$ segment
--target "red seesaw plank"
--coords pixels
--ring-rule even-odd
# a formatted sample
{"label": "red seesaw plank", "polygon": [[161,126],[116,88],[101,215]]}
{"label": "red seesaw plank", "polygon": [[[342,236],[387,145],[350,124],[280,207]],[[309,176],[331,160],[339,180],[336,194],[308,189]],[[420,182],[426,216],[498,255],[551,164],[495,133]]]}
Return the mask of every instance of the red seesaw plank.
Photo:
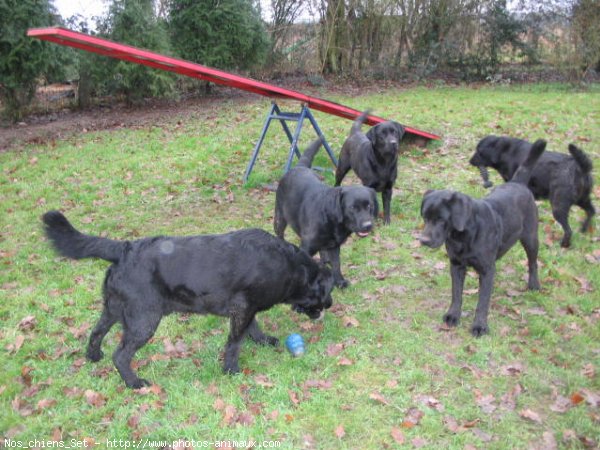
{"label": "red seesaw plank", "polygon": [[[83,50],[172,72],[251,92],[268,97],[296,100],[306,104],[309,108],[354,121],[362,112],[361,111],[333,102],[315,97],[309,96],[297,91],[287,89],[180,59],[170,57],[146,50],[59,27],[28,29],[28,36]],[[406,126],[405,132],[426,139],[441,139],[437,135]],[[373,125],[387,120],[373,115],[369,115],[365,123]]]}

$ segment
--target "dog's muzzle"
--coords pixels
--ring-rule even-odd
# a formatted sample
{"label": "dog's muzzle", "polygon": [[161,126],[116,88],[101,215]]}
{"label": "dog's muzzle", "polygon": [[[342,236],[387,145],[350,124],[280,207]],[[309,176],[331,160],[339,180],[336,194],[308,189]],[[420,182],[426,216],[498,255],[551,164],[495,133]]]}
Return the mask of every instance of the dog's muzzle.
{"label": "dog's muzzle", "polygon": [[438,248],[443,244],[444,240],[442,239],[436,239],[431,236],[431,235],[424,233],[422,233],[418,238],[421,244],[431,248]]}
{"label": "dog's muzzle", "polygon": [[363,238],[368,236],[371,232],[373,228],[373,223],[372,221],[368,221],[362,223],[359,230],[355,232],[359,237]]}

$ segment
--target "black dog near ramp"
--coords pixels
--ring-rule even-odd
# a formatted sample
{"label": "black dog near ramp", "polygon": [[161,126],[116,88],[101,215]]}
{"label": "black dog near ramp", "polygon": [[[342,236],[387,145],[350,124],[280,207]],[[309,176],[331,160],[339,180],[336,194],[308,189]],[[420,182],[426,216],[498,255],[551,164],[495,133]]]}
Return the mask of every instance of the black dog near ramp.
{"label": "black dog near ramp", "polygon": [[336,170],[336,178],[335,185],[339,186],[348,171],[352,169],[364,185],[382,193],[382,199],[384,215],[384,223],[390,224],[392,190],[397,176],[397,167],[399,144],[405,132],[404,127],[397,122],[389,121],[378,124],[373,127],[365,134],[361,132],[361,127],[368,115],[368,111],[364,111],[354,122],[349,135],[344,143],[340,152],[338,166]]}
{"label": "black dog near ramp", "polygon": [[57,211],[50,211],[43,216],[46,235],[60,254],[73,259],[100,258],[112,263],[107,271],[103,287],[104,307],[101,317],[91,334],[87,350],[87,357],[94,362],[102,359],[101,342],[115,322],[121,322],[123,329],[122,341],[113,355],[113,361],[127,387],[139,388],[149,383],[138,377],[131,367],[132,357],[154,334],[163,316],[175,312],[207,314],[230,317],[230,332],[225,349],[224,372],[239,373],[238,359],[242,342],[247,334],[254,342],[278,346],[278,339],[263,334],[254,316],[279,303],[291,304],[293,309],[316,320],[332,303],[330,293],[333,288],[333,278],[330,269],[315,262],[306,252],[262,230],[249,229],[218,235],[205,235],[182,237],[155,237],[129,241],[119,241],[82,234],[71,225],[63,214]]}
{"label": "black dog near ramp", "polygon": [[331,262],[336,286],[344,288],[348,285],[341,272],[340,247],[353,232],[360,237],[366,237],[373,228],[378,208],[375,191],[364,186],[332,187],[325,185],[310,168],[314,157],[321,145],[321,140],[316,140],[306,150],[295,167],[283,176],[277,188],[274,221],[275,233],[282,239],[288,223],[301,239],[301,247],[312,256],[319,250],[323,262]]}
{"label": "black dog near ramp", "polygon": [[461,317],[463,289],[467,267],[473,267],[479,276],[479,298],[471,331],[474,336],[480,336],[488,332],[487,320],[495,272],[495,261],[499,259],[519,240],[523,246],[527,256],[529,273],[528,288],[535,291],[540,287],[537,270],[538,238],[538,212],[533,195],[526,186],[536,162],[545,149],[546,141],[539,140],[534,143],[526,160],[517,170],[511,181],[497,187],[484,199],[474,199],[462,193],[446,190],[429,191],[425,193],[421,206],[421,214],[425,222],[425,227],[420,238],[421,243],[432,248],[437,248],[445,243],[451,266],[452,292],[451,306],[443,318],[445,323],[450,326],[457,326]]}
{"label": "black dog near ramp", "polygon": [[[592,162],[582,150],[572,144],[568,147],[570,155],[547,151],[538,160],[528,184],[529,188],[537,199],[549,199],[555,220],[560,224],[564,232],[561,242],[561,247],[570,247],[572,232],[568,219],[570,209],[572,205],[577,205],[585,211],[586,217],[581,227],[581,233],[591,230],[591,221],[595,213],[591,200],[591,194],[593,185],[592,170]],[[506,181],[510,180],[519,166],[526,159],[532,144],[520,139],[502,136],[487,136],[479,142],[475,152],[470,160],[471,164],[479,168],[484,182],[484,186],[488,187],[492,185],[488,178],[487,167],[491,167],[498,171],[502,178]]]}

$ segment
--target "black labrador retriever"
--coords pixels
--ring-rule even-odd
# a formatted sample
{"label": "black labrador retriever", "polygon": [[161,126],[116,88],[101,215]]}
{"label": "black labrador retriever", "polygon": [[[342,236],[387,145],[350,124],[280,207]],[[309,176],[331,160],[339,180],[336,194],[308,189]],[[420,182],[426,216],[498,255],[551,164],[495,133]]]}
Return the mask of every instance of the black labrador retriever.
{"label": "black labrador retriever", "polygon": [[354,231],[359,237],[366,237],[373,228],[378,209],[376,194],[374,190],[362,186],[332,187],[325,185],[310,168],[314,157],[323,142],[319,138],[307,148],[295,167],[283,176],[277,188],[274,221],[275,234],[283,239],[288,223],[301,239],[301,247],[312,256],[319,250],[323,262],[331,263],[336,286],[343,288],[349,284],[342,274],[340,264],[340,247]]}
{"label": "black labrador retriever", "polygon": [[511,181],[497,187],[484,199],[474,199],[462,193],[446,190],[429,191],[425,193],[421,206],[421,214],[426,224],[420,238],[421,243],[432,248],[438,248],[445,242],[451,265],[452,293],[451,306],[442,319],[449,326],[457,326],[461,316],[463,289],[467,267],[472,266],[479,275],[479,299],[471,331],[474,336],[480,336],[488,332],[487,318],[495,273],[495,261],[499,259],[519,240],[523,246],[527,255],[529,272],[528,288],[535,291],[540,287],[537,270],[538,238],[538,212],[533,195],[526,186],[536,162],[545,149],[546,141],[538,140],[533,145],[527,158],[517,171]]}
{"label": "black labrador retriever", "polygon": [[337,168],[335,185],[340,186],[344,177],[351,168],[361,181],[363,185],[382,193],[382,199],[384,214],[384,223],[390,224],[390,214],[392,191],[397,175],[397,165],[399,144],[404,134],[404,127],[397,122],[389,121],[378,124],[371,128],[366,134],[362,133],[361,127],[370,112],[365,111],[355,121],[348,136],[341,149]]}
{"label": "black labrador retriever", "polygon": [[[591,221],[595,213],[590,197],[593,185],[592,170],[592,162],[582,150],[572,144],[568,147],[570,155],[547,151],[541,156],[534,169],[528,185],[536,199],[549,199],[555,220],[562,226],[564,233],[561,243],[561,247],[570,247],[572,232],[568,220],[569,212],[572,205],[576,205],[582,208],[586,213],[586,218],[581,227],[581,231],[585,232],[591,230]],[[502,178],[506,181],[510,180],[519,166],[528,155],[531,145],[528,141],[509,137],[487,136],[478,143],[475,153],[470,160],[471,164],[479,168],[485,186],[490,188],[491,184],[487,171],[487,167],[491,167],[498,171]]]}
{"label": "black labrador retriever", "polygon": [[164,315],[174,312],[209,314],[230,317],[230,332],[225,349],[224,372],[239,373],[238,361],[242,340],[247,334],[254,342],[276,346],[279,340],[262,332],[254,316],[259,312],[267,310],[279,303],[290,303],[293,309],[315,319],[332,304],[330,293],[333,288],[333,277],[330,269],[315,262],[306,252],[262,230],[256,229],[241,230],[219,235],[205,235],[182,237],[153,237],[130,241],[119,241],[82,234],[73,227],[62,213],[52,210],[43,216],[46,235],[60,254],[73,259],[98,258],[112,262],[107,271],[103,287],[104,308],[101,317],[91,334],[86,355],[92,362],[102,359],[101,342],[115,322],[121,322],[123,329],[122,340],[113,355],[114,363],[126,385],[132,388],[139,388],[149,383],[138,377],[131,367],[132,357],[153,335]]}

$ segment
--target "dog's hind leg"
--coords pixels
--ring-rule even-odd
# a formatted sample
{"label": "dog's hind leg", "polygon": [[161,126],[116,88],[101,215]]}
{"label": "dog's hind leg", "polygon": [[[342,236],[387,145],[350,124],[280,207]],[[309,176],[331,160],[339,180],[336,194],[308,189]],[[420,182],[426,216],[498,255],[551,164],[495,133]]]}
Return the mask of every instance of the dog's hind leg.
{"label": "dog's hind leg", "polygon": [[338,165],[336,169],[335,178],[335,186],[340,186],[344,178],[350,169],[351,167],[349,154],[348,156],[344,156],[343,152],[342,152],[338,161]]}
{"label": "dog's hind leg", "polygon": [[111,328],[120,318],[112,312],[108,304],[109,300],[107,300],[101,316],[90,336],[87,349],[86,356],[90,361],[95,362],[100,360],[104,357],[101,347],[102,340]]}
{"label": "dog's hind leg", "polygon": [[[127,387],[137,389],[152,384],[146,380],[139,378],[131,366],[132,359],[137,350],[147,343],[149,339],[153,336],[160,322],[162,315],[162,311],[149,307],[141,311],[124,311],[123,330],[123,336],[121,341],[113,356],[113,361]],[[153,302],[147,302],[146,305],[151,305]]]}
{"label": "dog's hind leg", "polygon": [[466,273],[466,266],[455,264],[451,264],[452,298],[451,305],[447,312],[443,317],[443,321],[449,326],[452,327],[457,326],[460,321],[462,306],[462,301],[463,289]]}
{"label": "dog's hind leg", "polygon": [[475,314],[475,318],[471,330],[472,336],[479,337],[489,332],[487,319],[489,311],[490,301],[493,285],[495,273],[495,265],[492,265],[489,269],[479,273],[479,298]]}
{"label": "dog's hind leg", "polygon": [[287,226],[287,222],[284,217],[283,213],[278,205],[276,205],[274,215],[274,220],[273,224],[275,233],[279,238],[284,239],[285,231]]}
{"label": "dog's hind leg", "polygon": [[526,253],[528,262],[528,290],[540,290],[540,285],[538,275],[538,267],[537,260],[539,245],[538,235],[536,226],[534,231],[525,235],[521,240],[521,243]]}
{"label": "dog's hind leg", "polygon": [[265,335],[260,328],[255,317],[250,324],[248,328],[248,333],[250,338],[255,342],[259,344],[265,345],[278,346],[279,341],[276,337]]}
{"label": "dog's hind leg", "polygon": [[555,219],[561,226],[564,232],[562,240],[560,245],[565,248],[570,247],[571,242],[572,230],[569,224],[568,217],[569,213],[570,205],[565,203],[557,203],[559,204],[552,203],[552,212]]}
{"label": "dog's hind leg", "polygon": [[586,232],[591,230],[591,220],[595,214],[595,210],[590,198],[587,197],[576,204],[583,209],[586,213],[586,217],[581,227],[581,232]]}
{"label": "dog's hind leg", "polygon": [[230,322],[230,332],[224,354],[224,364],[223,369],[225,373],[234,374],[240,372],[239,365],[239,356],[243,340],[249,331],[251,325],[254,320],[255,312],[250,310],[245,294],[239,293],[236,298],[232,298],[230,302],[230,308],[229,312]]}

